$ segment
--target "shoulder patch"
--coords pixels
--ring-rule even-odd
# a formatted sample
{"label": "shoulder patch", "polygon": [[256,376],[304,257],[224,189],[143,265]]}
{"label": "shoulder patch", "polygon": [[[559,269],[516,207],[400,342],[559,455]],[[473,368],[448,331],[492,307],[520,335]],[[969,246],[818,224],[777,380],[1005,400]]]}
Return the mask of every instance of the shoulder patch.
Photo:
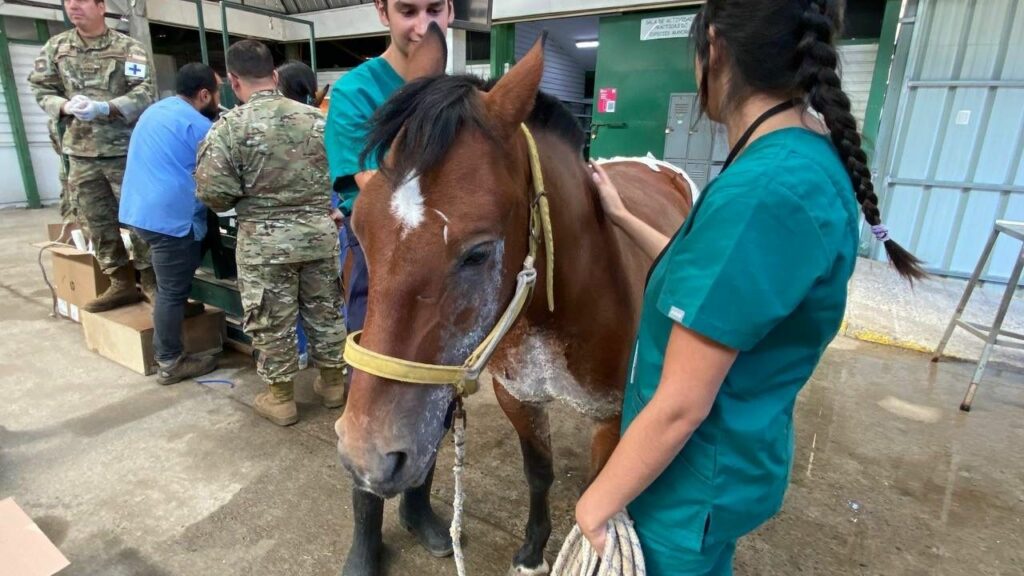
{"label": "shoulder patch", "polygon": [[146,64],[128,60],[125,64],[124,72],[125,76],[132,78],[145,78],[146,74],[147,66]]}

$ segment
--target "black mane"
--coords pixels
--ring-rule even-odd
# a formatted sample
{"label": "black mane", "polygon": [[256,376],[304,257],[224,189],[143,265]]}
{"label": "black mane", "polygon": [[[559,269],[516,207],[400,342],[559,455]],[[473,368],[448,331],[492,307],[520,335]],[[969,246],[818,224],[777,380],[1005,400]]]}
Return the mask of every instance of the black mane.
{"label": "black mane", "polygon": [[[495,138],[495,131],[482,107],[482,103],[476,95],[477,90],[488,92],[496,82],[485,82],[472,74],[428,77],[409,83],[397,91],[371,118],[366,146],[360,155],[360,164],[364,166],[367,159],[374,158],[383,173],[395,183],[402,181],[410,174],[423,174],[443,160],[461,128],[468,126],[476,127],[486,136]],[[533,127],[554,132],[582,154],[585,136],[577,120],[563,104],[554,97],[539,91],[528,123]],[[386,166],[383,160],[389,150],[393,151],[392,164]],[[403,137],[395,143],[400,132]]]}

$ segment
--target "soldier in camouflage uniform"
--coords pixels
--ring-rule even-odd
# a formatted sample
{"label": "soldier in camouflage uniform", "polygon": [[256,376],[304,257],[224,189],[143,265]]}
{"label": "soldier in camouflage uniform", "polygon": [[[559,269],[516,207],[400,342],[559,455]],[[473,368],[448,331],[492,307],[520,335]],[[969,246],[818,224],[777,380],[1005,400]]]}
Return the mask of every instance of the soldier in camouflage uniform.
{"label": "soldier in camouflage uniform", "polygon": [[[127,281],[116,271],[129,265],[129,255],[122,241],[118,219],[118,203],[132,124],[153,100],[153,90],[147,54],[141,43],[106,26],[104,22],[105,3],[101,0],[65,0],[67,15],[76,27],[52,38],[44,45],[28,79],[38,103],[53,121],[67,123],[61,149],[68,159],[69,210],[86,225],[94,243],[95,254],[103,272],[111,277],[111,286],[94,301],[86,304],[83,309],[92,312],[110,309],[139,300],[134,282]],[[143,241],[133,234],[132,241],[135,267],[142,271],[143,292],[151,298],[155,295],[155,279],[148,258],[148,250]]]}
{"label": "soldier in camouflage uniform", "polygon": [[337,229],[330,216],[330,192],[323,138],[324,118],[318,110],[280,95],[271,54],[265,45],[250,39],[233,44],[227,53],[228,78],[235,94],[244,104],[234,108],[213,125],[198,152],[195,176],[197,197],[216,212],[235,207],[238,220],[237,258],[239,287],[244,310],[243,327],[260,354],[256,369],[271,390],[258,395],[253,406],[258,414],[279,425],[290,425],[299,420],[293,394],[293,379],[298,370],[295,328],[300,315],[321,377],[317,389],[327,407],[338,407],[344,404],[344,365],[342,354],[346,334],[340,310],[342,302],[338,263],[339,251]]}

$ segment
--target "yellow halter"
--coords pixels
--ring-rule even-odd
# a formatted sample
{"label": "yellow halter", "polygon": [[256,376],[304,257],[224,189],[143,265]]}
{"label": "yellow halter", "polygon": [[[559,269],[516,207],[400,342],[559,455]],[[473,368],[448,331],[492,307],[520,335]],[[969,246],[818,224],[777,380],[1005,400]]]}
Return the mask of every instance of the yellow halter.
{"label": "yellow halter", "polygon": [[384,355],[359,346],[360,331],[349,334],[345,345],[344,358],[350,366],[376,376],[406,383],[432,385],[449,385],[454,387],[459,397],[467,396],[477,391],[479,377],[501,341],[507,334],[531,298],[537,277],[535,262],[542,236],[546,258],[546,292],[549,310],[554,311],[553,277],[554,267],[554,248],[549,206],[544,185],[539,156],[535,140],[526,125],[522,123],[521,128],[527,142],[533,187],[530,205],[529,240],[528,254],[518,275],[515,293],[510,303],[491,331],[460,367],[420,363]]}

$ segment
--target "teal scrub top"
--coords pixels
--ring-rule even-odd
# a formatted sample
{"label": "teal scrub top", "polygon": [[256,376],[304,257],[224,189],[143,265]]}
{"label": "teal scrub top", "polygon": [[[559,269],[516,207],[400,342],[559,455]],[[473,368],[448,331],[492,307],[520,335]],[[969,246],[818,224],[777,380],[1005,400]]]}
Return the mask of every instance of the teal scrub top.
{"label": "teal scrub top", "polygon": [[383,57],[376,57],[365,62],[343,76],[332,87],[325,131],[325,142],[331,181],[340,201],[339,209],[348,216],[358,192],[354,177],[356,173],[379,168],[374,158],[369,156],[364,165],[360,166],[359,157],[366,143],[369,127],[368,123],[376,110],[404,83],[403,79]]}
{"label": "teal scrub top", "polygon": [[661,379],[665,350],[675,323],[740,352],[720,388],[710,413],[669,466],[628,508],[647,551],[656,549],[701,551],[704,546],[736,539],[754,529],[781,509],[793,456],[793,410],[797,394],[810,377],[824,351],[840,328],[858,245],[859,212],[851,182],[829,138],[797,127],[771,132],[754,141],[721,176],[710,183],[652,271],[645,294],[624,402],[622,427],[623,433],[652,397]]}

